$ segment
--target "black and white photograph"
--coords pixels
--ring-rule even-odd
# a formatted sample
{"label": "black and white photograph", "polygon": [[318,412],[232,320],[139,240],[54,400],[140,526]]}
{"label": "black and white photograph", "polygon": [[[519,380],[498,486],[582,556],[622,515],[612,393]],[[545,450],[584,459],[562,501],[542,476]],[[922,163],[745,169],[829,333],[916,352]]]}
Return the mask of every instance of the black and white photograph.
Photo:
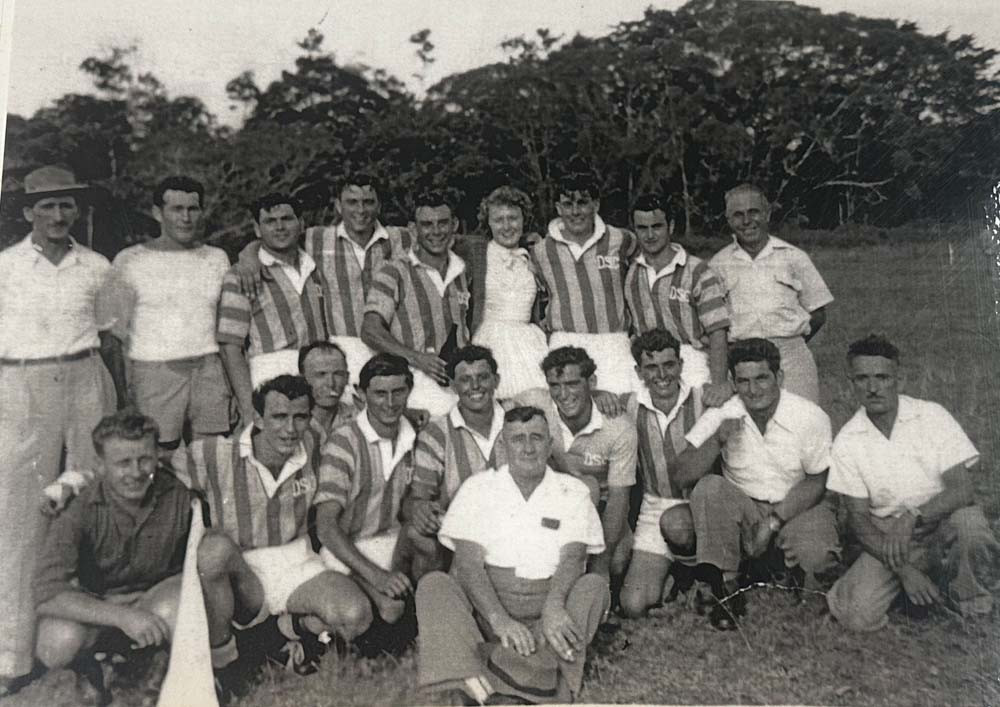
{"label": "black and white photograph", "polygon": [[359,2],[341,0],[0,0],[0,681],[0,706],[257,707],[559,704],[1000,705],[1000,287],[1000,10],[994,0],[458,0]]}

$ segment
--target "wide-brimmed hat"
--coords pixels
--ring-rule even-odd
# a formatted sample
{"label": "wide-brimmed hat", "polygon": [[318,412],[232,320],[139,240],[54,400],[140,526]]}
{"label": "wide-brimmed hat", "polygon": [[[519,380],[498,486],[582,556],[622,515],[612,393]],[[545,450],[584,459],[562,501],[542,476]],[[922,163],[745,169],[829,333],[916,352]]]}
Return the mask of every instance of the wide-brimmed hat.
{"label": "wide-brimmed hat", "polygon": [[25,176],[23,196],[26,203],[33,203],[43,198],[66,194],[81,195],[91,189],[89,185],[77,182],[74,174],[70,171],[61,167],[49,165],[34,170]]}

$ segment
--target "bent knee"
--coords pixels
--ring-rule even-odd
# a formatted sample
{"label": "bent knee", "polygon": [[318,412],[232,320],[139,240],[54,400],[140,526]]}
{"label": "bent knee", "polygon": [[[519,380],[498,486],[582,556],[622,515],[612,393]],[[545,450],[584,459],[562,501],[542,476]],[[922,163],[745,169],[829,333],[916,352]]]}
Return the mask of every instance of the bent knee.
{"label": "bent knee", "polygon": [[661,515],[659,523],[661,535],[667,543],[676,548],[686,548],[693,545],[695,541],[695,532],[693,518],[687,504],[668,509]]}
{"label": "bent knee", "polygon": [[38,624],[36,644],[36,657],[49,669],[60,668],[69,665],[84,647],[91,643],[96,635],[95,629],[73,621],[47,617],[41,619]]}
{"label": "bent knee", "polygon": [[631,587],[626,583],[621,592],[620,597],[620,605],[623,615],[627,618],[639,618],[644,615],[649,606],[655,603],[656,599],[650,597],[650,592],[644,587]]}
{"label": "bent knee", "polygon": [[214,532],[205,535],[199,544],[197,554],[197,563],[199,574],[203,576],[216,576],[226,572],[233,557],[240,555],[240,549],[229,537],[219,532]]}
{"label": "bent knee", "polygon": [[715,474],[710,474],[700,478],[691,491],[690,496],[691,501],[710,499],[720,493],[723,486],[726,482],[724,478]]}
{"label": "bent knee", "polygon": [[354,592],[349,596],[340,596],[324,608],[322,619],[327,625],[335,629],[347,640],[351,640],[364,633],[369,627],[373,620],[371,603],[363,593],[358,591],[355,596]]}

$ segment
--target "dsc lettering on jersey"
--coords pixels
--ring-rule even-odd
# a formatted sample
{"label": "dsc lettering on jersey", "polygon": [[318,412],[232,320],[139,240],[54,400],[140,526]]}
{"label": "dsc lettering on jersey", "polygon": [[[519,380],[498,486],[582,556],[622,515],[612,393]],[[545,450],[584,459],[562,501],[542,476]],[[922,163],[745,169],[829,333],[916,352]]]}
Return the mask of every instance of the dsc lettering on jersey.
{"label": "dsc lettering on jersey", "polygon": [[618,269],[620,262],[620,256],[616,255],[597,255],[596,257],[598,269]]}

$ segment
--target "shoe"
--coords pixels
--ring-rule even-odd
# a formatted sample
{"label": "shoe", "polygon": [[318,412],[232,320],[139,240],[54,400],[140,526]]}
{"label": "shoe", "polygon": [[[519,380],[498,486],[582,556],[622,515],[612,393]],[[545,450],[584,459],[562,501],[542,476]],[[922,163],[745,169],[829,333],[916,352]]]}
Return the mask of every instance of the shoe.
{"label": "shoe", "polygon": [[220,705],[227,705],[246,696],[250,690],[250,677],[247,673],[246,667],[239,659],[222,668],[215,668],[214,673],[214,678],[216,694]]}
{"label": "shoe", "polygon": [[76,695],[78,704],[99,707],[105,707],[112,703],[112,695],[106,684],[105,675],[105,670],[102,664],[92,656],[82,656],[72,663],[72,669],[76,677]]}
{"label": "shoe", "polygon": [[300,676],[309,676],[319,671],[319,657],[315,652],[306,650],[305,640],[288,640],[276,655],[277,661],[288,671]]}
{"label": "shoe", "polygon": [[705,573],[710,587],[714,603],[709,614],[710,624],[716,629],[722,631],[730,631],[737,629],[737,619],[744,616],[746,612],[745,595],[741,592],[738,580],[723,580],[722,571],[715,567],[709,567]]}
{"label": "shoe", "polygon": [[0,699],[14,695],[30,683],[41,676],[46,672],[46,667],[36,660],[29,672],[18,676],[10,677],[0,677]]}
{"label": "shoe", "polygon": [[278,663],[284,666],[285,670],[301,676],[313,675],[318,671],[320,659],[325,653],[328,645],[332,640],[328,632],[325,631],[318,637],[302,625],[300,616],[284,614],[279,619],[277,624],[279,632],[288,639],[278,651],[275,657]]}

